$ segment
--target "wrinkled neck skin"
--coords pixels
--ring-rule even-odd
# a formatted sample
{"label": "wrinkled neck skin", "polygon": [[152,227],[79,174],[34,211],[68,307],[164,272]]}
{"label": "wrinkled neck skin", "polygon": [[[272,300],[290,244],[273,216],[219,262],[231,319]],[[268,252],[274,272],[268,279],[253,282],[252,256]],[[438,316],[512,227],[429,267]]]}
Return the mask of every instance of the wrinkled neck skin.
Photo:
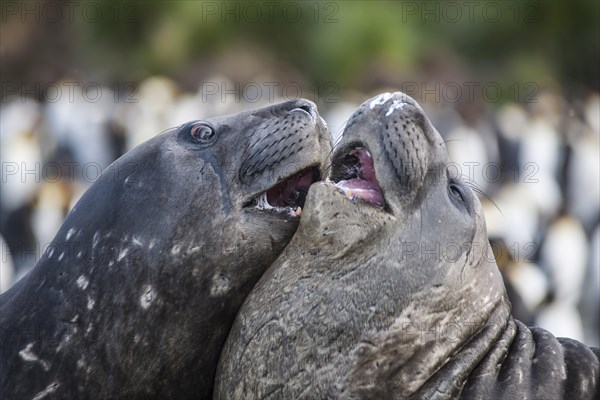
{"label": "wrinkled neck skin", "polygon": [[[314,350],[304,350],[298,370],[290,366],[293,385],[286,384],[281,390],[286,395],[302,396],[302,387],[311,387],[308,396],[360,399],[597,399],[600,370],[597,352],[574,340],[555,337],[544,329],[529,328],[511,317],[509,301],[489,243],[482,205],[469,188],[466,194],[469,211],[462,219],[444,205],[445,191],[440,167],[449,163],[444,144],[426,135],[432,149],[428,155],[429,169],[422,177],[420,186],[400,194],[390,206],[393,215],[382,213],[368,207],[347,207],[348,198],[323,184],[314,185],[307,201],[306,210],[297,233],[278,261],[272,267],[275,285],[291,288],[284,309],[310,294],[306,307],[310,309],[325,307],[330,312],[310,313],[289,335],[293,338],[307,335],[324,338],[314,343]],[[305,261],[307,248],[312,256],[310,273],[294,271]],[[387,197],[391,197],[386,173],[378,170],[378,176]],[[377,154],[387,153],[379,144],[368,141],[377,167]],[[283,283],[290,276],[294,277],[292,283]],[[313,285],[304,284],[311,276]],[[325,362],[312,362],[323,357]]]}
{"label": "wrinkled neck skin", "polygon": [[[319,184],[312,187],[306,210],[316,210],[304,216],[294,238],[256,288],[266,300],[248,299],[266,306],[257,309],[270,310],[277,303],[282,311],[248,315],[245,326],[263,326],[263,331],[247,333],[241,359],[242,367],[259,368],[252,371],[252,380],[236,394],[259,394],[261,398],[289,398],[400,399],[597,399],[600,371],[599,352],[571,339],[557,338],[541,328],[529,328],[511,317],[509,302],[488,241],[481,206],[475,202],[476,227],[471,243],[448,241],[438,249],[431,243],[414,246],[417,241],[402,237],[422,225],[434,224],[435,214],[422,215],[421,208],[415,209],[398,227],[396,218],[378,213],[357,213],[355,209],[325,206],[346,199]],[[311,256],[311,273],[296,269]],[[254,351],[270,347],[271,351],[263,360]],[[390,247],[404,249],[390,259]],[[274,355],[273,342],[282,347]],[[259,359],[245,365],[246,357]],[[388,241],[372,240],[379,237],[390,237]],[[284,359],[296,361],[286,366]],[[349,223],[361,228],[350,230]]]}
{"label": "wrinkled neck skin", "polygon": [[[456,240],[426,242],[420,225],[435,226],[436,213],[422,214],[421,207],[414,209],[403,221],[377,213],[355,213],[353,209],[327,209],[324,203],[341,194],[324,190],[315,194],[318,220],[303,219],[297,233],[281,258],[288,260],[300,259],[316,236],[322,238],[313,269],[321,272],[315,281],[330,280],[329,289],[360,286],[345,298],[340,293],[327,291],[312,295],[322,295],[314,303],[323,303],[333,310],[339,307],[339,328],[346,340],[337,339],[327,351],[334,352],[341,342],[348,346],[347,352],[336,363],[345,373],[336,379],[335,390],[343,398],[425,398],[445,392],[448,398],[456,398],[468,376],[490,350],[498,337],[511,334],[506,332],[510,319],[510,308],[486,235],[480,207],[476,209],[477,226],[471,242]],[[368,326],[378,328],[366,330],[351,320],[357,310],[351,306],[346,315],[347,304],[364,305]],[[360,225],[361,229],[348,229],[348,221]],[[287,261],[286,266],[293,270],[294,261]],[[329,329],[333,328],[331,322],[322,321]],[[384,237],[390,240],[372,240],[373,237]],[[410,279],[397,279],[405,273]],[[308,290],[319,290],[323,285]],[[375,276],[383,278],[373,282]],[[313,378],[319,379],[320,371]],[[394,247],[401,251],[389,251]],[[414,235],[406,237],[412,231]]]}
{"label": "wrinkled neck skin", "polygon": [[[503,334],[509,320],[509,309],[501,279],[485,236],[485,228],[478,208],[478,225],[465,240],[431,240],[425,227],[435,226],[441,216],[432,209],[425,213],[426,204],[405,210],[401,218],[365,207],[360,208],[343,206],[349,200],[326,184],[316,184],[311,187],[299,229],[282,254],[263,276],[248,298],[237,319],[222,355],[215,398],[345,398],[402,399],[433,391],[451,382],[459,386],[448,389],[448,398],[455,397],[472,371],[491,349],[495,339]],[[423,194],[425,201],[436,193]],[[439,227],[437,233],[450,228]]]}

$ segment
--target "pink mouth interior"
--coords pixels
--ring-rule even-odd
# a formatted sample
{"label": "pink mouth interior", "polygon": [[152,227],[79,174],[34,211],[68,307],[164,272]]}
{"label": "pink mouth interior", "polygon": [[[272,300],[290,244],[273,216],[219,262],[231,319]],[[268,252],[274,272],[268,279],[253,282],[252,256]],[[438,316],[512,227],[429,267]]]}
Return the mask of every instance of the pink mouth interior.
{"label": "pink mouth interior", "polygon": [[315,183],[314,171],[311,167],[302,171],[288,179],[276,185],[267,191],[266,194],[269,205],[276,207],[292,207],[303,206],[309,188],[314,181]]}
{"label": "pink mouth interior", "polygon": [[360,198],[368,202],[381,207],[385,206],[385,201],[380,187],[376,179],[372,156],[366,149],[361,147],[351,151],[350,155],[354,156],[358,161],[357,166],[356,177],[337,182],[336,186],[342,189],[350,197],[355,197]]}

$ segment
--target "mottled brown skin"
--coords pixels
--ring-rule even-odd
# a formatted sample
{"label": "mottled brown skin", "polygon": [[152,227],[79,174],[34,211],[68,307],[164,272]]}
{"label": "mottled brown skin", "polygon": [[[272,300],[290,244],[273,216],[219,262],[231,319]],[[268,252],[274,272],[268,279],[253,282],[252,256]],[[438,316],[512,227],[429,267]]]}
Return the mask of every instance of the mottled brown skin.
{"label": "mottled brown skin", "polygon": [[33,271],[0,297],[0,317],[2,332],[0,367],[0,391],[4,399],[210,399],[219,355],[238,308],[258,278],[286,246],[298,226],[298,220],[287,215],[261,211],[249,204],[253,197],[306,167],[324,167],[331,150],[330,137],[312,102],[296,100],[253,111],[201,121],[215,130],[213,136],[201,141],[191,133],[198,122],[189,123],[155,137],[118,159],[82,197]]}
{"label": "mottled brown skin", "polygon": [[599,354],[575,340],[554,337],[543,329],[531,329],[511,317],[509,302],[487,238],[485,222],[480,203],[469,187],[447,169],[450,161],[442,139],[414,100],[400,93],[386,93],[366,102],[353,114],[333,158],[332,180],[344,155],[357,144],[368,149],[373,157],[376,175],[385,197],[385,208],[379,208],[360,200],[351,200],[331,184],[319,183],[312,185],[298,231],[284,252],[262,277],[241,307],[220,359],[214,398],[221,399],[524,399],[592,399],[598,397]]}

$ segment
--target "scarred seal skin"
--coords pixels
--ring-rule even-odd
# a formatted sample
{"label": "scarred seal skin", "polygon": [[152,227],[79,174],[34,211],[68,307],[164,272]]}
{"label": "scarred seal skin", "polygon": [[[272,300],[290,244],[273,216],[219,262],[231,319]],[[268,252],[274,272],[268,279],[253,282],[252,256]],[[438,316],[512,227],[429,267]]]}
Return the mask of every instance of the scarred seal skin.
{"label": "scarred seal skin", "polygon": [[341,142],[334,153],[330,181],[312,185],[297,233],[276,262],[263,275],[240,310],[222,354],[217,375],[214,398],[223,399],[528,399],[598,399],[599,352],[571,339],[556,338],[543,329],[529,328],[510,316],[510,305],[487,238],[482,207],[470,187],[452,170],[444,142],[416,102],[402,93],[384,93],[362,104],[350,118]]}
{"label": "scarred seal skin", "polygon": [[34,269],[0,298],[1,329],[0,390],[4,399],[183,399],[210,398],[219,355],[238,308],[256,281],[289,242],[298,225],[300,210],[310,184],[318,178],[331,152],[330,135],[313,102],[296,100],[253,111],[188,123],[153,138],[117,160],[78,202]]}

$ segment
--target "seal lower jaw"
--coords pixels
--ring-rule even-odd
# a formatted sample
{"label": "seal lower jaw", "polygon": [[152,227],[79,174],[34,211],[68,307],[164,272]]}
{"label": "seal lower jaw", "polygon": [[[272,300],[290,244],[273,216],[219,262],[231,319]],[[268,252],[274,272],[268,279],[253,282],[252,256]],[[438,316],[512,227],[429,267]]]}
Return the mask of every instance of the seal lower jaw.
{"label": "seal lower jaw", "polygon": [[312,184],[320,180],[320,172],[318,166],[313,166],[304,169],[276,184],[265,191],[255,196],[246,206],[253,207],[258,210],[278,214],[285,215],[294,218],[299,218],[302,212],[302,207],[304,206],[307,194],[309,189]]}
{"label": "seal lower jaw", "polygon": [[339,152],[334,158],[332,164],[332,169],[328,181],[332,183],[347,197],[353,201],[359,199],[373,206],[380,208],[385,208],[386,206],[384,195],[376,176],[372,156],[368,149],[361,144],[350,146],[346,151]]}

